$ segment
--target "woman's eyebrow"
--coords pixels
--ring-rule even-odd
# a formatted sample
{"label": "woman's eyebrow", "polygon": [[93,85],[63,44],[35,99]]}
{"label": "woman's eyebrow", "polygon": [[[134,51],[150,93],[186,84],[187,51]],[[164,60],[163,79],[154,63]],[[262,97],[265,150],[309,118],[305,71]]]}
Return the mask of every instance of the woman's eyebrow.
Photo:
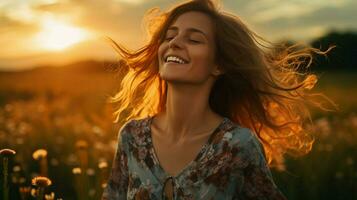
{"label": "woman's eyebrow", "polygon": [[[191,28],[193,27],[185,29],[188,31],[186,32],[195,32],[203,34],[206,38],[208,38],[206,33],[203,32],[203,31],[196,28]],[[174,26],[172,26],[168,28],[168,32],[169,30],[178,31],[178,27]]]}

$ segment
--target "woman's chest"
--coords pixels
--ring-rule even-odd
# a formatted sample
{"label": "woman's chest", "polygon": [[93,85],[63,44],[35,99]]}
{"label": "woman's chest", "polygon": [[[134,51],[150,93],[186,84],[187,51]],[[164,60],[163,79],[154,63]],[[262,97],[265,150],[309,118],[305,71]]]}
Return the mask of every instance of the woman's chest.
{"label": "woman's chest", "polygon": [[199,154],[203,149],[208,139],[208,135],[200,138],[182,143],[170,143],[163,138],[157,137],[153,131],[152,136],[152,142],[154,150],[155,155],[157,158],[161,166],[166,172],[172,176],[177,176],[181,172],[187,167],[188,167],[190,163],[195,161],[198,158]]}
{"label": "woman's chest", "polygon": [[[133,197],[137,195],[150,194],[150,199],[155,199],[151,195],[159,197],[165,192],[171,196],[174,192],[176,197],[186,197],[180,199],[195,199],[195,197],[206,197],[209,199],[213,197],[219,197],[214,199],[225,199],[234,193],[236,186],[241,184],[242,177],[232,165],[232,148],[223,141],[215,144],[205,145],[206,143],[197,146],[193,149],[193,143],[175,147],[168,145],[163,145],[161,141],[154,138],[154,142],[148,142],[149,145],[138,145],[132,146],[132,152],[139,152],[137,156],[131,157],[137,159],[129,159],[129,170],[133,177],[129,179],[129,196]],[[174,175],[175,179],[175,186],[165,191],[164,183],[168,174]],[[141,149],[145,149],[146,156],[140,156]],[[183,157],[183,155],[187,154],[192,156]],[[202,146],[206,146],[203,151]],[[155,147],[156,152],[152,151]],[[153,147],[152,144],[158,144]]]}

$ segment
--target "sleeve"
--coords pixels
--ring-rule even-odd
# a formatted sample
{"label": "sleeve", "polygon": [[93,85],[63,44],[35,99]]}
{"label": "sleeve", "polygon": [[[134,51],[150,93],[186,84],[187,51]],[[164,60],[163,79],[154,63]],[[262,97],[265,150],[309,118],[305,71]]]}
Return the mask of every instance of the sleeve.
{"label": "sleeve", "polygon": [[127,198],[128,180],[128,169],[127,154],[125,150],[125,146],[127,142],[124,132],[124,128],[119,131],[118,139],[118,143],[114,157],[114,158],[111,171],[108,179],[106,187],[104,189],[101,200],[123,200]]}
{"label": "sleeve", "polygon": [[238,188],[237,189],[236,199],[245,200],[287,200],[287,198],[283,195],[274,182],[273,178],[266,161],[262,149],[262,147],[259,141],[253,133],[251,133],[251,137],[247,140],[244,146],[244,153],[243,157],[245,157],[247,164],[243,171],[243,185]]}

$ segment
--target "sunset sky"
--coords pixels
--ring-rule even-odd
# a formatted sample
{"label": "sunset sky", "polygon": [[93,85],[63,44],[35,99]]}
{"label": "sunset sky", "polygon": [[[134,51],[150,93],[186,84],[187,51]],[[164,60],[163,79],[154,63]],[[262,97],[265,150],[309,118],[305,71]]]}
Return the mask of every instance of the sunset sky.
{"label": "sunset sky", "polygon": [[[182,1],[166,0],[0,0],[0,70],[14,70],[30,68],[41,65],[60,65],[84,59],[114,59],[116,54],[104,37],[108,36],[120,43],[132,49],[140,47],[145,41],[145,31],[142,21],[144,14],[149,8],[156,7],[165,10]],[[357,0],[351,0],[230,0],[221,1],[224,10],[237,14],[255,32],[272,41],[276,41],[289,38],[294,40],[307,42],[322,35],[330,30],[357,30]]]}

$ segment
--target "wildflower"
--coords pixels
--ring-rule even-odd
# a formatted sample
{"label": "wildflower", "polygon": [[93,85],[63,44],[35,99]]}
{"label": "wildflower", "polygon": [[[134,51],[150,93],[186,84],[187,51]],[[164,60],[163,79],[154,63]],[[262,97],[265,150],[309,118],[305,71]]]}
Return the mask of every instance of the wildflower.
{"label": "wildflower", "polygon": [[88,147],[88,143],[84,140],[78,140],[75,145],[78,149],[86,149]]}
{"label": "wildflower", "polygon": [[29,195],[30,197],[31,191],[31,187],[27,186],[21,186],[23,187],[19,187],[19,190],[21,197],[22,200],[28,199]]}
{"label": "wildflower", "polygon": [[87,174],[87,175],[91,176],[95,175],[95,170],[91,168],[88,168],[86,172]]}
{"label": "wildflower", "polygon": [[11,179],[12,179],[12,183],[16,184],[18,182],[18,178],[16,176],[12,176]]}
{"label": "wildflower", "polygon": [[8,157],[16,154],[16,151],[15,151],[11,149],[1,149],[0,151],[0,155],[5,156],[3,157]]}
{"label": "wildflower", "polygon": [[72,171],[73,174],[81,174],[81,168],[76,167],[78,168],[73,168]]}
{"label": "wildflower", "polygon": [[[72,169],[72,172],[75,176],[75,186],[77,193],[77,198],[81,200],[88,199],[86,196],[86,194],[88,190],[86,187],[88,183],[89,179],[88,181],[87,176],[85,176],[85,172],[87,171],[84,171],[84,173],[82,173],[82,169],[84,168],[77,167]],[[85,170],[85,168],[83,169]]]}
{"label": "wildflower", "polygon": [[44,195],[44,191],[46,187],[52,184],[51,180],[49,178],[41,176],[39,176],[32,179],[32,185],[34,185],[38,187],[36,191],[36,195],[38,200],[42,200]]}
{"label": "wildflower", "polygon": [[26,182],[26,178],[24,177],[20,177],[19,182],[20,184],[24,184]]}
{"label": "wildflower", "polygon": [[52,184],[51,180],[49,178],[41,176],[39,176],[32,179],[32,185],[34,185],[40,187],[46,187]]}
{"label": "wildflower", "polygon": [[37,150],[33,153],[33,157],[35,160],[39,160],[40,161],[40,165],[41,175],[43,176],[47,176],[48,172],[47,159],[47,151],[44,149],[39,149]]}
{"label": "wildflower", "polygon": [[45,194],[45,200],[54,200],[55,199],[55,195],[52,191],[50,194]]}
{"label": "wildflower", "polygon": [[75,165],[77,163],[78,159],[76,155],[74,154],[69,154],[67,158],[67,164],[70,165]]}
{"label": "wildflower", "polygon": [[331,125],[329,121],[326,117],[322,118],[316,120],[316,124],[315,124],[317,129],[318,129],[322,137],[326,138],[331,132]]}
{"label": "wildflower", "polygon": [[31,196],[36,197],[37,195],[37,190],[33,188],[32,188],[30,192],[31,194]]}
{"label": "wildflower", "polygon": [[27,186],[22,186],[24,187],[19,187],[20,194],[21,193],[30,193],[31,189],[31,187]]}
{"label": "wildflower", "polygon": [[21,169],[22,168],[18,165],[17,165],[13,167],[13,171],[15,172],[19,172]]}
{"label": "wildflower", "polygon": [[88,145],[87,141],[83,140],[78,140],[75,145],[78,150],[77,152],[81,168],[86,169],[88,166],[88,154],[87,149]]}
{"label": "wildflower", "polygon": [[47,155],[47,151],[44,149],[40,149],[36,150],[33,154],[33,158],[36,160],[40,160],[38,159],[45,158]]}
{"label": "wildflower", "polygon": [[8,167],[9,157],[14,155],[17,153],[14,150],[10,149],[1,149],[0,152],[0,154],[3,158],[3,179],[4,177],[3,186],[3,198],[4,200],[8,200],[9,196],[8,179]]}
{"label": "wildflower", "polygon": [[94,148],[98,150],[102,150],[105,149],[105,145],[103,143],[99,142],[95,142],[94,147]]}
{"label": "wildflower", "polygon": [[105,161],[100,161],[98,164],[98,166],[100,169],[107,168],[108,167],[108,163]]}
{"label": "wildflower", "polygon": [[99,136],[103,136],[104,132],[103,131],[100,127],[96,126],[94,126],[93,125],[92,130],[95,134]]}

